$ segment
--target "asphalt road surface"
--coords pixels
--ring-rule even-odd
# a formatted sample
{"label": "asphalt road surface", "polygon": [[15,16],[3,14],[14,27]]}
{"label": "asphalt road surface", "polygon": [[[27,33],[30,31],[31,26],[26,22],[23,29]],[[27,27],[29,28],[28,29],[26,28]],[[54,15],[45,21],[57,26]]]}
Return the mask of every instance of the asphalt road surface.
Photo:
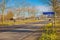
{"label": "asphalt road surface", "polygon": [[40,36],[41,38],[42,33],[41,29],[43,28],[46,23],[47,22],[38,22],[36,23],[31,23],[23,25],[18,25],[8,26],[10,27],[6,26],[0,26],[0,40],[37,40]]}
{"label": "asphalt road surface", "polygon": [[41,36],[41,32],[0,32],[0,40],[36,40]]}
{"label": "asphalt road surface", "polygon": [[[48,23],[48,21],[44,21],[46,22],[39,22],[26,24],[22,25],[18,25],[8,26],[0,26],[0,40],[38,40],[39,38],[39,36],[40,38],[43,32],[42,28],[46,26],[44,25]],[[57,39],[58,40],[60,40],[60,37],[59,35]],[[60,32],[59,34],[60,30],[59,32],[58,30],[57,34],[60,35]],[[59,39],[58,39],[58,38],[59,38]]]}
{"label": "asphalt road surface", "polygon": [[22,29],[39,29],[45,26],[46,23],[47,25],[48,21],[43,21],[41,22],[37,22],[26,24],[19,25],[7,26],[0,26],[0,30],[8,30],[19,29],[19,28]]}

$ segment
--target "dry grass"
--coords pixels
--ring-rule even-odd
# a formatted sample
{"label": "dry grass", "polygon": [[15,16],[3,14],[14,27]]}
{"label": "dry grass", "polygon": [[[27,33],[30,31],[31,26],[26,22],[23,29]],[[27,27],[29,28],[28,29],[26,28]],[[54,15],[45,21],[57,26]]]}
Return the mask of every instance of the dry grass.
{"label": "dry grass", "polygon": [[3,24],[2,23],[1,21],[0,24],[1,25],[5,24],[6,25],[14,25],[25,24],[27,23],[38,22],[43,20],[17,20],[16,22],[12,21],[4,21]]}

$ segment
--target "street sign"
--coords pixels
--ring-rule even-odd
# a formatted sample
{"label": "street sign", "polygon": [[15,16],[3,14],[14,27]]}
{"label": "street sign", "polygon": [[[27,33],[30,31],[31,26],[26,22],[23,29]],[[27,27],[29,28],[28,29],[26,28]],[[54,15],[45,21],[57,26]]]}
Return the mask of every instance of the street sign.
{"label": "street sign", "polygon": [[43,12],[44,15],[54,15],[56,13],[52,12]]}
{"label": "street sign", "polygon": [[43,12],[43,15],[47,15],[47,17],[53,17],[55,13],[53,12]]}

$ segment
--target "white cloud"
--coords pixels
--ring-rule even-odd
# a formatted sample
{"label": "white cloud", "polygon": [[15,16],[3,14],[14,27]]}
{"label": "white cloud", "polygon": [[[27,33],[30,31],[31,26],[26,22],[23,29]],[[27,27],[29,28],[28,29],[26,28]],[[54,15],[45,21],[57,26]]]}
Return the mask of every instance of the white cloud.
{"label": "white cloud", "polygon": [[37,7],[35,8],[41,12],[52,12],[53,10],[52,11],[52,6],[36,6]]}

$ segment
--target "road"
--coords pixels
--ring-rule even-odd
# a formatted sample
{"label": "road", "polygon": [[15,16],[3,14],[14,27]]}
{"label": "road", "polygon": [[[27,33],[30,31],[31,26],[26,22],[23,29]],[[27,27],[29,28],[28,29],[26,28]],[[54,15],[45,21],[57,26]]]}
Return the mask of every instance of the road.
{"label": "road", "polygon": [[0,40],[37,40],[39,36],[40,37],[41,36],[41,32],[1,32],[0,35]]}
{"label": "road", "polygon": [[45,26],[46,23],[47,25],[48,21],[43,21],[41,22],[37,22],[26,24],[19,25],[7,26],[0,26],[0,30],[8,30],[19,29],[19,28],[22,29],[39,29]]}
{"label": "road", "polygon": [[7,26],[3,27],[5,26],[1,26],[0,29],[0,40],[37,40],[40,36],[41,38],[42,32],[42,30],[41,30],[44,26],[45,25],[43,21],[42,24],[39,22],[35,23],[31,23],[23,25],[18,25],[8,26],[10,27]]}
{"label": "road", "polygon": [[[46,23],[47,25],[48,21],[46,22],[47,21],[43,22],[31,23],[22,25],[18,25],[8,26],[0,26],[0,40],[37,40],[40,36],[41,38],[41,36],[43,32],[42,28],[45,26]],[[59,35],[60,35],[60,33],[60,32],[56,32],[59,33],[56,35]],[[56,40],[60,40],[60,38],[60,36],[57,37],[59,37],[59,39],[57,38],[58,39]]]}

